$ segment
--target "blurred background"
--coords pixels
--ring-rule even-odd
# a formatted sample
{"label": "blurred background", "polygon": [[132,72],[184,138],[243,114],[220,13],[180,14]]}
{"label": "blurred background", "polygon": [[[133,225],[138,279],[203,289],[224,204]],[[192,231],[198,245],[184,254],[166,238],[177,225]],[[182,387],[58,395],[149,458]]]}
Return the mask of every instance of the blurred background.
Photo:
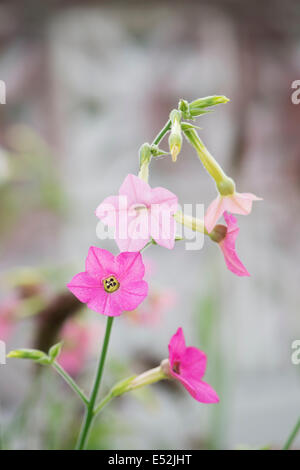
{"label": "blurred background", "polygon": [[[102,393],[117,380],[157,365],[167,354],[167,344],[179,325],[183,327],[187,342],[208,352],[207,379],[221,396],[221,404],[208,406],[197,403],[181,387],[171,383],[161,383],[114,401],[97,420],[88,446],[97,449],[182,449],[264,447],[281,448],[300,413],[300,366],[291,364],[292,340],[300,339],[299,280],[300,105],[291,104],[292,82],[300,78],[300,4],[296,1],[242,2],[234,0],[176,2],[34,1],[0,3],[0,79],[6,83],[6,104],[0,104],[0,339],[5,340],[8,348],[35,347],[46,349],[58,339],[65,339],[61,362],[86,390],[90,388],[106,319],[85,309],[64,287],[74,274],[82,270],[89,245],[97,245],[117,253],[115,242],[97,240],[95,208],[107,195],[116,194],[126,174],[138,172],[138,149],[143,142],[152,140],[180,99],[192,100],[207,95],[224,94],[232,101],[197,119],[205,145],[237,183],[239,192],[252,192],[264,198],[264,202],[255,204],[250,217],[239,217],[238,253],[252,276],[240,279],[228,271],[218,247],[207,239],[201,251],[186,251],[180,243],[171,251],[154,246],[146,252],[147,274],[151,289],[149,298],[136,313],[124,314],[114,325]],[[53,370],[40,370],[25,361],[10,360],[0,367],[0,432],[2,448],[17,449],[73,448],[82,415],[81,405]],[[210,203],[216,190],[187,142],[174,165],[169,156],[151,162],[150,185],[164,186],[177,194],[181,203]]]}

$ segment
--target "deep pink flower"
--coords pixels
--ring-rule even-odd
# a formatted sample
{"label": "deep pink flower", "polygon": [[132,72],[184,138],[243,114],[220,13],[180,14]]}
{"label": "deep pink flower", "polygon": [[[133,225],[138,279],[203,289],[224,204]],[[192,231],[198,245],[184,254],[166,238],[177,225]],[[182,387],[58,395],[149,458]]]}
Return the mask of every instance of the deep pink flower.
{"label": "deep pink flower", "polygon": [[218,243],[221,249],[228,269],[235,274],[239,276],[251,276],[247,270],[240,260],[236,252],[235,243],[239,232],[239,228],[237,224],[237,219],[233,215],[229,214],[225,211],[223,215],[227,225],[227,229],[225,237]]}
{"label": "deep pink flower", "polygon": [[215,403],[219,402],[219,397],[210,385],[203,381],[202,378],[204,376],[206,368],[206,356],[204,352],[194,347],[186,347],[185,340],[182,328],[179,328],[176,333],[172,337],[169,344],[169,354],[170,372],[173,377],[178,380],[197,401],[204,403]]}
{"label": "deep pink flower", "polygon": [[225,211],[237,214],[243,215],[247,215],[251,212],[252,208],[252,202],[254,201],[263,200],[251,193],[239,193],[235,192],[231,195],[223,196],[219,194],[217,198],[210,204],[206,212],[205,219],[205,226],[209,234],[213,229],[224,212]]}
{"label": "deep pink flower", "polygon": [[67,286],[72,293],[82,302],[86,303],[90,309],[108,316],[119,316],[124,311],[129,311],[135,309],[144,299],[147,295],[148,291],[148,284],[143,279],[145,268],[143,263],[141,254],[138,252],[134,253],[124,252],[116,256],[106,250],[95,247],[90,247],[85,266],[87,271],[76,274]]}
{"label": "deep pink flower", "polygon": [[135,175],[129,174],[125,179],[119,190],[119,195],[107,197],[96,209],[96,215],[103,223],[116,229],[115,239],[118,246],[121,251],[139,251],[152,238],[160,245],[167,248],[172,249],[174,246],[176,223],[172,215],[177,211],[177,198],[173,193],[166,189],[161,187],[151,188],[150,185]]}

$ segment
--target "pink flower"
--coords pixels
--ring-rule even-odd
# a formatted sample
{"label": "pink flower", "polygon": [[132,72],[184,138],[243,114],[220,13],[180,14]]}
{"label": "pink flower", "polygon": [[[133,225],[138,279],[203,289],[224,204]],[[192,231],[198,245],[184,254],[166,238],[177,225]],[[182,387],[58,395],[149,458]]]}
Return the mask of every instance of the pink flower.
{"label": "pink flower", "polygon": [[205,217],[205,227],[209,233],[213,230],[219,219],[226,210],[232,213],[243,215],[247,215],[251,212],[252,208],[252,202],[254,201],[263,200],[251,193],[239,193],[235,192],[231,195],[223,196],[219,194],[217,198],[210,204],[207,210]]}
{"label": "pink flower", "polygon": [[133,322],[138,325],[147,326],[151,326],[153,327],[161,324],[163,317],[164,313],[174,306],[176,301],[176,297],[175,293],[171,290],[166,289],[162,291],[157,290],[150,292],[145,302],[137,309],[129,313],[128,314],[128,318]]}
{"label": "pink flower", "polygon": [[63,341],[63,347],[58,359],[59,364],[73,377],[77,376],[81,371],[89,357],[94,352],[93,345],[99,342],[103,332],[102,328],[99,324],[88,325],[72,319],[67,322],[64,326],[61,333],[61,338]]}
{"label": "pink flower", "polygon": [[140,251],[148,241],[152,238],[160,245],[169,249],[174,247],[175,232],[176,224],[173,215],[177,210],[177,198],[173,193],[166,189],[161,187],[151,188],[150,185],[135,175],[129,174],[125,179],[119,190],[119,195],[107,197],[96,209],[96,215],[105,224],[116,228],[116,232],[115,236],[117,245],[121,251]]}
{"label": "pink flower", "polygon": [[235,274],[239,276],[251,276],[247,270],[240,260],[236,252],[235,245],[236,239],[239,232],[239,228],[237,224],[237,220],[234,216],[229,214],[225,211],[223,215],[227,225],[227,229],[225,237],[218,243],[221,249],[228,269]]}
{"label": "pink flower", "polygon": [[215,403],[219,402],[219,397],[210,385],[203,381],[202,378],[204,376],[206,368],[206,361],[207,361],[205,353],[194,347],[186,347],[185,340],[182,328],[179,328],[176,333],[172,337],[169,344],[169,354],[170,372],[173,377],[180,382],[197,401],[204,403]]}
{"label": "pink flower", "polygon": [[148,291],[148,284],[143,279],[145,268],[143,263],[141,254],[139,252],[135,253],[124,252],[115,257],[109,251],[92,246],[89,250],[85,266],[87,271],[76,274],[67,286],[72,293],[82,302],[86,303],[90,309],[108,316],[119,316],[124,311],[129,311],[135,309],[146,298]]}
{"label": "pink flower", "polygon": [[85,363],[87,358],[89,346],[89,332],[87,327],[74,320],[71,320],[64,325],[62,332],[63,347],[58,360],[59,364],[72,376],[76,376],[79,374]]}
{"label": "pink flower", "polygon": [[0,340],[7,341],[12,334],[15,327],[16,321],[16,311],[20,303],[19,299],[14,296],[11,296],[0,305]]}

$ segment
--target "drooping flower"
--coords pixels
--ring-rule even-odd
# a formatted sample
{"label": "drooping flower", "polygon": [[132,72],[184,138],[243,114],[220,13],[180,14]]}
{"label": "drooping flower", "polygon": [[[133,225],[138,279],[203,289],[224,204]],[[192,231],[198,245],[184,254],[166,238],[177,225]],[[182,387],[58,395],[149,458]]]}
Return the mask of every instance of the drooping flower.
{"label": "drooping flower", "polygon": [[243,215],[248,215],[252,209],[252,205],[253,201],[263,200],[251,193],[239,193],[234,191],[232,194],[227,195],[223,195],[219,194],[216,199],[212,201],[208,208],[206,212],[205,219],[205,226],[209,234],[213,230],[219,219],[223,214],[226,211],[236,214]]}
{"label": "drooping flower", "polygon": [[235,274],[239,276],[251,276],[239,258],[236,252],[235,243],[240,229],[237,224],[237,219],[233,215],[229,214],[225,211],[223,215],[227,226],[226,228],[224,225],[216,225],[210,234],[211,239],[218,243],[224,256],[225,262],[229,270]]}
{"label": "drooping flower", "polygon": [[219,398],[217,394],[211,386],[202,380],[205,373],[207,359],[205,353],[194,347],[186,347],[185,340],[182,328],[179,328],[175,334],[172,337],[169,344],[169,372],[172,376],[174,378],[179,381],[196,400],[203,403],[215,403],[219,402]]}
{"label": "drooping flower", "polygon": [[134,253],[126,252],[121,253],[116,257],[107,250],[92,246],[89,250],[85,266],[86,270],[74,276],[70,283],[67,286],[72,293],[82,302],[87,304],[90,309],[102,314],[109,316],[119,316],[124,311],[134,310],[146,298],[148,291],[148,284],[143,280],[145,268],[143,263],[141,254],[138,252]]}
{"label": "drooping flower", "polygon": [[121,251],[128,251],[132,252],[141,250],[145,245],[152,238],[160,245],[169,249],[173,248],[174,244],[176,224],[173,215],[176,212],[178,203],[177,198],[173,193],[166,189],[161,187],[151,188],[149,184],[136,176],[129,174],[125,179],[119,190],[119,195],[107,197],[96,209],[96,215],[103,223],[116,229],[115,239],[118,246]]}
{"label": "drooping flower", "polygon": [[94,351],[94,345],[98,344],[103,332],[102,326],[97,323],[90,324],[81,322],[76,319],[70,319],[64,326],[61,333],[61,338],[63,342],[63,346],[60,354],[58,358],[58,362],[71,376],[75,377],[80,373],[89,357]]}

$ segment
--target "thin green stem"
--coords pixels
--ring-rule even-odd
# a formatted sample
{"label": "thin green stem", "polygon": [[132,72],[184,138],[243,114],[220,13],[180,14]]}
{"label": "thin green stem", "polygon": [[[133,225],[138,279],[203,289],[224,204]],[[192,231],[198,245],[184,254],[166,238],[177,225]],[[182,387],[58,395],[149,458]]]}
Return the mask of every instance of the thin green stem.
{"label": "thin green stem", "polygon": [[94,408],[98,393],[100,385],[104,367],[107,352],[113,321],[113,317],[108,317],[107,320],[106,330],[103,344],[98,367],[92,391],[91,396],[89,402],[87,406],[85,418],[82,427],[76,449],[80,450],[84,449],[86,442],[90,429],[94,415]]}
{"label": "thin green stem", "polygon": [[112,393],[111,390],[99,403],[96,408],[95,408],[93,413],[95,417],[101,410],[102,410],[107,403],[115,397]]}
{"label": "thin green stem", "polygon": [[171,126],[171,120],[169,119],[165,125],[158,134],[155,138],[152,143],[152,145],[159,145],[159,144],[167,132],[170,130]]}
{"label": "thin green stem", "polygon": [[80,388],[68,373],[55,361],[52,365],[53,367],[58,373],[65,381],[74,391],[79,397],[83,402],[86,405],[90,404],[88,399]]}
{"label": "thin green stem", "polygon": [[296,424],[288,438],[285,444],[284,445],[282,450],[288,450],[291,446],[298,433],[300,430],[300,418],[299,418]]}

